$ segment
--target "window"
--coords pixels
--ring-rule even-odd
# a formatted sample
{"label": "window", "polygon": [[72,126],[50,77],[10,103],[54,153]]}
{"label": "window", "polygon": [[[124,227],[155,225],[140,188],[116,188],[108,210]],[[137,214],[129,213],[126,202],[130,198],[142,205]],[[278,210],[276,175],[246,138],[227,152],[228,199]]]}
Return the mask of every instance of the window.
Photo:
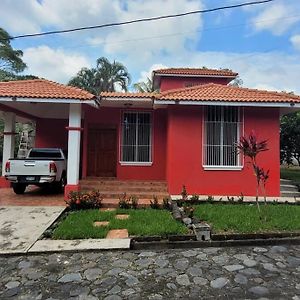
{"label": "window", "polygon": [[122,131],[121,154],[121,158],[122,162],[143,163],[151,162],[151,126],[152,128],[151,119],[151,113],[145,112],[124,112],[122,118]]}
{"label": "window", "polygon": [[205,108],[204,129],[204,167],[241,167],[241,159],[236,150],[236,144],[240,137],[241,124],[240,119],[240,109],[237,107],[213,106],[209,106]]}

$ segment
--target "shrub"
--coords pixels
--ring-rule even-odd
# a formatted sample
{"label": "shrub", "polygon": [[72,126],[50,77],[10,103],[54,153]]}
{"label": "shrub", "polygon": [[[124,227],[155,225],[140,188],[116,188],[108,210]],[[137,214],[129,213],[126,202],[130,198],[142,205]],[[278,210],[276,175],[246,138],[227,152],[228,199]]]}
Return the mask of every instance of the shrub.
{"label": "shrub", "polygon": [[102,204],[103,197],[98,190],[93,190],[95,191],[87,192],[70,192],[69,197],[68,195],[68,200],[65,201],[68,207],[72,210],[77,210],[90,209],[99,208],[103,205]]}
{"label": "shrub", "polygon": [[239,203],[243,203],[244,201],[244,196],[242,192],[239,197],[238,195],[238,199],[237,202]]}
{"label": "shrub", "polygon": [[195,194],[193,194],[190,199],[191,202],[196,203],[199,201],[199,195]]}
{"label": "shrub", "polygon": [[130,207],[130,199],[128,198],[126,193],[122,193],[124,194],[120,195],[119,200],[119,207],[123,209],[129,209]]}
{"label": "shrub", "polygon": [[134,196],[131,196],[129,201],[131,205],[131,208],[136,209],[138,208],[138,201],[139,201],[137,196],[133,195]]}
{"label": "shrub", "polygon": [[183,185],[181,194],[182,198],[182,201],[187,201],[188,199],[188,194],[186,188],[186,187],[187,186]]}
{"label": "shrub", "polygon": [[187,217],[192,218],[193,218],[194,214],[194,212],[195,208],[192,206],[187,204],[183,206],[184,211]]}
{"label": "shrub", "polygon": [[214,197],[210,195],[208,195],[207,200],[207,202],[212,203],[214,202]]}
{"label": "shrub", "polygon": [[169,210],[171,209],[171,205],[170,201],[171,203],[171,199],[168,195],[167,197],[164,197],[163,200],[163,208]]}
{"label": "shrub", "polygon": [[153,198],[153,202],[151,199],[150,202],[150,207],[153,209],[159,209],[160,207],[158,199],[158,197],[154,195]]}

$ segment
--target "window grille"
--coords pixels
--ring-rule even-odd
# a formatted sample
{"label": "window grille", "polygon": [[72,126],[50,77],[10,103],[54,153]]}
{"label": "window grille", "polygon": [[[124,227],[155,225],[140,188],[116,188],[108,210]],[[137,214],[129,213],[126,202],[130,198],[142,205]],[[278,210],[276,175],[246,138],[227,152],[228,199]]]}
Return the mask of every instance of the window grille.
{"label": "window grille", "polygon": [[151,119],[151,113],[145,112],[124,112],[122,118],[122,132],[121,153],[121,157],[123,162],[151,162],[151,126],[152,128]]}
{"label": "window grille", "polygon": [[214,166],[218,167],[222,166],[226,167],[233,166],[241,166],[241,157],[237,153],[236,148],[236,144],[239,140],[241,131],[241,116],[239,107],[213,106],[208,106],[205,108],[204,129],[204,166]]}

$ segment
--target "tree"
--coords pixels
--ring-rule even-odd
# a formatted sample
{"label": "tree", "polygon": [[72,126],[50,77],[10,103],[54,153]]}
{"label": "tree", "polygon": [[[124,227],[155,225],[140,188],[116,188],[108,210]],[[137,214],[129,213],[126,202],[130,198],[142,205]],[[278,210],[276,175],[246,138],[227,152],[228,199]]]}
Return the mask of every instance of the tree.
{"label": "tree", "polygon": [[27,66],[26,65],[23,61],[22,59],[23,53],[21,50],[14,50],[11,45],[10,42],[11,38],[8,33],[2,28],[0,28],[0,69],[5,71],[18,73],[23,71]]}
{"label": "tree", "polygon": [[133,85],[134,89],[138,92],[142,93],[151,92],[155,92],[153,82],[148,76],[145,82],[138,82]]}
{"label": "tree", "polygon": [[39,77],[32,75],[19,75],[12,72],[4,71],[5,70],[0,70],[0,80],[1,82],[6,81],[23,80],[25,80],[38,79]]}
{"label": "tree", "polygon": [[117,89],[118,85],[122,90],[127,91],[129,85],[131,80],[130,75],[127,70],[125,66],[119,62],[115,61],[111,63],[107,58],[103,57],[97,59],[96,64],[96,68],[83,68],[70,80],[68,84],[74,86],[84,89],[96,95],[103,91],[113,92]]}
{"label": "tree", "polygon": [[233,86],[240,87],[243,85],[243,81],[238,75],[229,85]]}
{"label": "tree", "polygon": [[280,137],[281,161],[286,163],[290,165],[292,163],[295,158],[300,166],[300,138],[299,140],[300,134],[300,112],[295,112],[284,116],[281,118]]}

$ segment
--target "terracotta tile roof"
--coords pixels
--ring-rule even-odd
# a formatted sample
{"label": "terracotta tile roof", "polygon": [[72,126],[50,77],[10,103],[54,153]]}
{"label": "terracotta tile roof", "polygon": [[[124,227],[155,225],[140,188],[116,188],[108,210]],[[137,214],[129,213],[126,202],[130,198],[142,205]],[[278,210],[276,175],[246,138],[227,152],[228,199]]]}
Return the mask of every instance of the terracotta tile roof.
{"label": "terracotta tile roof", "polygon": [[93,94],[78,88],[65,85],[43,79],[35,79],[33,80],[24,80],[16,81],[0,82],[0,97],[9,97],[32,98],[49,98],[54,99],[56,98],[71,99],[90,100],[96,98]]}
{"label": "terracotta tile roof", "polygon": [[239,74],[238,73],[228,70],[207,69],[203,68],[167,68],[165,69],[153,70],[154,75],[179,75],[200,76],[212,76],[219,77],[217,76],[224,77],[235,77]]}
{"label": "terracotta tile roof", "polygon": [[176,100],[185,101],[214,101],[237,102],[276,102],[283,103],[287,102],[292,103],[300,103],[300,96],[295,95],[286,93],[282,93],[271,91],[267,91],[245,88],[237,87],[233,86],[210,83],[208,84],[200,85],[187,88],[178,89],[166,91],[161,93],[156,96],[156,100],[172,101]]}
{"label": "terracotta tile roof", "polygon": [[135,93],[129,92],[101,92],[100,95],[101,98],[138,98],[150,98],[154,97],[157,93],[149,93],[133,92]]}

